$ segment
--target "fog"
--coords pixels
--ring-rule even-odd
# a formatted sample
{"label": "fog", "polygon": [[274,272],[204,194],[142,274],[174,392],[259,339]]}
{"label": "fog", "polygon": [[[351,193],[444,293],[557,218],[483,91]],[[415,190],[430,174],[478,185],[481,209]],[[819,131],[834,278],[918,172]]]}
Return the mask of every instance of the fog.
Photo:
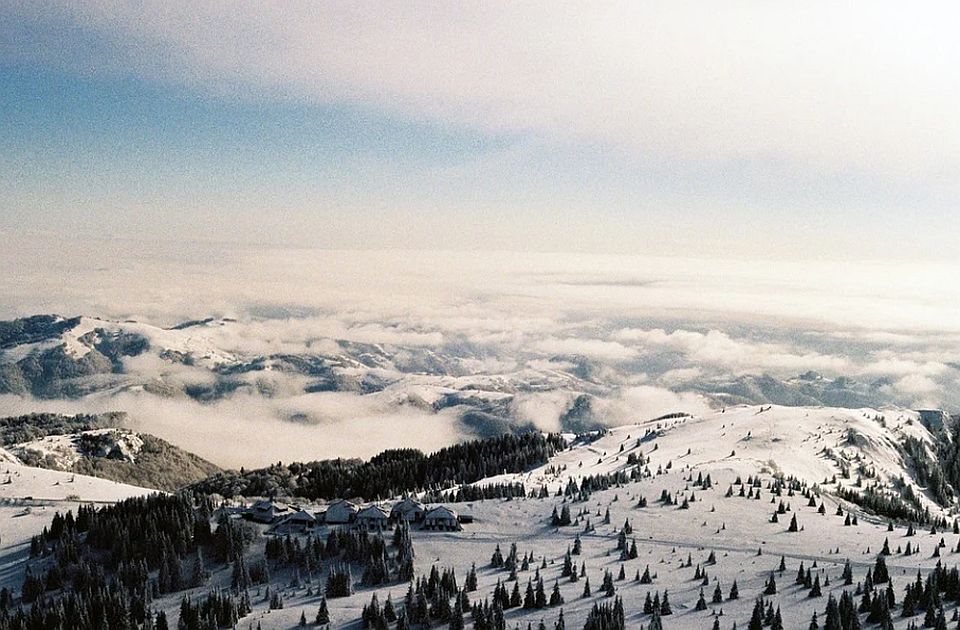
{"label": "fog", "polygon": [[[210,316],[236,319],[227,325],[184,333],[177,343],[201,344],[234,357],[336,353],[343,341],[394,347],[393,364],[372,371],[392,384],[377,393],[341,392],[303,393],[304,377],[280,373],[257,373],[257,386],[267,393],[238,392],[207,404],[183,397],[167,398],[128,388],[69,401],[43,401],[7,396],[0,399],[4,415],[44,409],[64,412],[126,410],[135,428],[156,434],[223,465],[236,466],[340,456],[368,456],[388,447],[413,446],[430,450],[474,435],[451,408],[436,412],[429,406],[436,394],[493,382],[511,397],[509,409],[516,421],[553,431],[579,391],[554,380],[545,392],[526,391],[510,385],[571,371],[577,361],[589,366],[598,418],[610,425],[647,419],[671,411],[703,412],[713,403],[701,393],[705,384],[752,374],[788,378],[812,370],[830,378],[846,377],[874,384],[878,398],[906,406],[960,408],[960,328],[958,267],[893,263],[798,263],[586,255],[275,249],[187,243],[170,246],[123,241],[70,242],[38,237],[18,240],[0,254],[2,268],[16,271],[0,275],[0,314],[4,319],[39,313],[80,314],[163,327]],[[212,377],[203,367],[172,364],[149,354],[126,360],[126,376],[161,377],[168,383],[199,383]],[[417,369],[421,350],[462,358],[453,373],[437,376]]]}

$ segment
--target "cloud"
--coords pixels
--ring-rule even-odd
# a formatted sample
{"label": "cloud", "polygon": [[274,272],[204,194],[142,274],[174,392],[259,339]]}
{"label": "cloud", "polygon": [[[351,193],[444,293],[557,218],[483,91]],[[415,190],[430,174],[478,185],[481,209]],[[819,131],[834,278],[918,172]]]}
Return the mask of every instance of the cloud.
{"label": "cloud", "polygon": [[851,367],[849,361],[841,357],[825,355],[807,350],[799,351],[785,345],[757,342],[735,338],[718,330],[711,330],[705,333],[683,330],[667,332],[662,329],[621,329],[614,334],[615,338],[633,342],[645,349],[670,349],[684,354],[689,361],[699,366],[719,366],[738,372],[763,370],[783,374],[793,374],[807,370],[816,370],[838,375]]}
{"label": "cloud", "polygon": [[[37,61],[85,74],[132,76],[186,86],[220,95],[302,99],[322,103],[350,102],[420,120],[476,127],[495,133],[541,132],[556,137],[612,143],[638,155],[652,152],[725,162],[770,156],[827,171],[869,170],[907,179],[938,178],[957,170],[960,148],[952,122],[960,90],[953,72],[960,50],[950,27],[959,15],[949,3],[905,19],[897,3],[878,3],[868,13],[855,6],[738,3],[732,7],[683,2],[615,3],[600,11],[585,5],[538,2],[504,5],[471,4],[445,8],[416,2],[384,7],[376,3],[326,4],[287,2],[277,5],[201,5],[21,2],[6,5],[6,23],[35,25],[30,37],[19,37],[3,61]],[[62,33],[79,30],[87,37],[64,38]]]}
{"label": "cloud", "polygon": [[292,396],[272,399],[252,394],[241,394],[210,404],[202,404],[188,399],[159,397],[141,392],[126,392],[115,396],[87,398],[81,401],[44,401],[6,395],[0,397],[0,404],[8,415],[41,411],[64,413],[122,411],[129,413],[129,428],[155,435],[223,466],[238,467],[264,466],[277,461],[290,462],[342,457],[369,457],[385,449],[411,447],[431,451],[472,436],[459,423],[454,412],[428,413],[413,407],[398,407],[381,398],[345,393],[330,393]]}
{"label": "cloud", "polygon": [[936,391],[939,387],[938,383],[929,377],[918,374],[910,374],[898,380],[895,384],[895,388],[901,392],[912,395],[928,395]]}
{"label": "cloud", "polygon": [[[124,360],[124,374],[114,376],[127,391],[63,402],[3,399],[6,413],[52,407],[70,412],[127,409],[139,427],[225,464],[250,466],[268,461],[370,454],[397,444],[434,448],[472,435],[453,408],[436,413],[432,406],[458,390],[512,415],[512,420],[552,431],[575,395],[590,394],[597,420],[611,425],[675,411],[701,412],[710,402],[692,391],[714,391],[740,376],[769,374],[786,380],[808,370],[860,380],[863,395],[879,404],[923,405],[960,409],[955,380],[960,356],[955,284],[921,283],[886,266],[849,266],[847,280],[799,273],[791,266],[722,265],[713,261],[572,255],[460,254],[456,252],[374,252],[242,249],[205,244],[143,245],[105,241],[75,243],[31,241],[35,255],[24,256],[25,242],[0,251],[0,268],[16,268],[19,273],[0,275],[0,309],[9,316],[55,311],[108,316],[151,338],[152,352]],[[188,384],[213,385],[218,378],[211,370],[219,361],[247,361],[276,354],[322,355],[344,389],[357,388],[367,379],[382,391],[367,396],[348,391],[304,395],[317,378],[284,371],[282,363],[228,377],[244,385],[217,402],[202,404],[186,398],[163,398],[133,391],[138,384],[163,382],[174,392]],[[196,354],[196,366],[183,365],[158,358],[164,347]],[[177,331],[156,328],[211,315],[231,319]],[[891,294],[924,306],[922,310],[890,308]],[[640,268],[651,283],[616,282],[616,278],[636,278]],[[834,308],[845,293],[857,307]],[[382,347],[370,353],[363,343]]]}
{"label": "cloud", "polygon": [[613,425],[641,422],[671,413],[680,412],[692,414],[700,414],[709,413],[712,409],[707,400],[698,394],[673,391],[655,386],[638,386],[624,389],[615,398],[605,401],[602,408],[608,424]]}
{"label": "cloud", "polygon": [[618,342],[595,339],[571,338],[555,338],[551,337],[537,342],[535,348],[543,353],[563,355],[582,355],[587,357],[607,360],[620,361],[631,359],[637,355],[636,351],[623,345]]}
{"label": "cloud", "polygon": [[690,367],[688,368],[679,368],[667,371],[658,378],[658,382],[672,389],[676,389],[684,385],[696,381],[702,377],[703,373],[702,369],[698,367]]}
{"label": "cloud", "polygon": [[550,392],[523,393],[516,396],[511,403],[511,409],[519,420],[531,423],[542,431],[559,432],[562,428],[560,420],[562,414],[569,410],[573,397],[569,392],[557,391]]}

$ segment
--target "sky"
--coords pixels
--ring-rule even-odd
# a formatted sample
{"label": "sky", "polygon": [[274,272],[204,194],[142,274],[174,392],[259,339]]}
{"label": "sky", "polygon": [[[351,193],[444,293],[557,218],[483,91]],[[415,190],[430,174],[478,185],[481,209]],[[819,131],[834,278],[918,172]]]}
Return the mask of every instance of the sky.
{"label": "sky", "polygon": [[134,242],[199,241],[295,248],[496,250],[744,258],[888,260],[950,258],[960,231],[960,40],[954,35],[960,14],[955,2],[906,7],[900,3],[631,2],[623,3],[327,3],[36,2],[1,0],[0,13],[0,232],[7,241],[36,237]]}

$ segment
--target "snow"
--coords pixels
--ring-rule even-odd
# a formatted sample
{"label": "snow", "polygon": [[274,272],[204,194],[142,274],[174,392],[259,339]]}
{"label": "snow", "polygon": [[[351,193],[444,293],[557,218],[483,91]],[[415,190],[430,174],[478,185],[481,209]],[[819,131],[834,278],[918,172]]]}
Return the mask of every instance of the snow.
{"label": "snow", "polygon": [[156,492],[156,491],[103,479],[61,471],[31,467],[11,461],[8,451],[1,449],[3,463],[0,463],[0,501],[7,503],[14,501],[21,501],[29,498],[34,501],[51,502],[97,502],[110,503],[134,496],[139,496]]}
{"label": "snow", "polygon": [[[745,406],[729,408],[706,415],[645,422],[614,428],[597,441],[560,453],[547,464],[526,473],[502,475],[480,481],[477,485],[521,482],[530,487],[546,485],[552,493],[565,486],[570,478],[579,480],[588,475],[606,474],[625,469],[629,454],[655,455],[654,461],[664,465],[668,462],[708,472],[717,469],[747,476],[763,470],[791,475],[816,484],[840,474],[840,467],[826,454],[828,449],[853,468],[852,479],[839,479],[845,487],[854,487],[857,462],[861,460],[876,469],[878,478],[889,482],[900,477],[911,479],[897,445],[908,435],[932,444],[932,436],[922,425],[916,412],[897,409],[844,409],[811,407]],[[648,430],[659,436],[639,448],[636,443]],[[923,495],[923,489],[911,482],[918,495]],[[924,497],[932,511],[940,508]],[[559,473],[550,472],[557,467],[567,467]],[[657,444],[657,451],[650,453],[653,442]],[[849,436],[857,436],[852,444]]]}
{"label": "snow", "polygon": [[88,476],[52,470],[35,468],[16,463],[15,457],[5,450],[0,448],[0,586],[18,586],[23,577],[23,566],[28,556],[30,539],[50,524],[55,512],[75,511],[81,504],[98,503],[111,503],[132,497],[155,493],[156,491]]}
{"label": "snow", "polygon": [[64,332],[61,336],[62,342],[65,347],[65,352],[69,355],[75,358],[80,358],[86,355],[92,348],[92,343],[80,339],[92,332],[96,329],[108,326],[109,322],[95,318],[85,316],[80,318],[80,322],[73,328]]}
{"label": "snow", "polygon": [[[858,456],[876,467],[879,479],[910,478],[895,444],[909,434],[928,443],[932,439],[914,412],[892,409],[864,410],[742,406],[702,416],[647,422],[616,428],[592,443],[579,443],[555,456],[550,463],[527,473],[495,476],[480,483],[524,482],[528,491],[545,483],[553,493],[570,478],[622,470],[631,451],[651,457],[651,477],[592,495],[586,503],[568,503],[573,513],[586,509],[596,531],[583,535],[584,524],[556,529],[548,523],[552,509],[562,505],[563,498],[496,500],[446,505],[476,519],[461,532],[413,532],[417,571],[426,575],[432,565],[455,568],[461,584],[471,564],[478,566],[479,591],[470,595],[473,602],[487,598],[498,580],[506,581],[508,573],[486,566],[497,543],[505,555],[514,541],[521,555],[532,551],[538,564],[545,558],[548,566],[542,573],[548,593],[559,579],[567,628],[581,628],[593,603],[605,599],[596,593],[607,568],[616,576],[621,564],[615,549],[618,530],[629,518],[640,557],[624,562],[627,581],[615,583],[627,610],[627,628],[637,628],[650,622],[641,612],[645,593],[668,590],[674,614],[663,619],[666,628],[710,628],[713,612],[722,609],[721,628],[746,627],[756,597],[783,555],[787,569],[777,576],[778,594],[767,598],[782,610],[787,628],[806,628],[814,611],[821,616],[829,593],[838,596],[844,589],[840,577],[845,559],[850,559],[856,584],[872,566],[886,538],[893,548],[920,544],[921,554],[887,557],[898,599],[918,569],[929,570],[938,560],[931,557],[935,545],[944,537],[943,561],[950,567],[957,562],[957,535],[922,531],[908,539],[902,526],[888,533],[885,520],[868,517],[851,505],[841,505],[860,517],[857,526],[844,526],[844,518],[834,515],[839,502],[828,494],[834,485],[823,486],[826,513],[822,515],[800,495],[781,497],[791,510],[776,523],[769,521],[781,498],[772,503],[766,484],[775,473],[796,476],[812,484],[839,474],[838,460],[854,462]],[[241,622],[240,627],[286,628],[295,626],[302,610],[311,621],[319,603],[319,596],[307,597],[303,590],[287,593],[285,610],[268,611],[264,602],[255,602],[254,613]],[[375,591],[383,603],[389,593],[395,602],[401,601],[408,588],[403,584],[380,589],[362,589],[350,598],[328,601],[335,629],[355,622]],[[725,596],[736,579],[741,599],[693,611],[701,586],[693,579],[694,567],[680,567],[689,558],[703,567],[712,550],[719,562],[707,568],[711,583],[703,589],[708,603],[718,582]],[[584,561],[595,596],[582,600],[583,579],[573,584],[559,577],[564,553],[581,532],[584,554],[573,559],[578,567]],[[819,599],[812,599],[794,581],[800,562],[831,581]],[[760,474],[764,485],[761,500],[723,496],[736,478]],[[538,611],[510,610],[506,614],[508,628],[546,621],[548,629],[556,621],[558,609]],[[686,511],[656,502],[663,490],[697,498]],[[715,485],[707,490],[691,487],[686,478],[709,473]],[[657,576],[652,586],[635,583],[632,577],[647,566]],[[791,515],[796,514],[801,532],[787,532]],[[519,573],[521,593],[535,570]],[[896,615],[895,627],[902,630],[910,621]],[[648,508],[636,507],[641,494],[648,499]],[[603,525],[603,514],[610,509],[611,525]],[[648,431],[654,432],[638,447],[636,441]],[[837,460],[827,456],[826,448],[837,454]]]}
{"label": "snow", "polygon": [[[931,553],[943,537],[942,561],[949,567],[957,563],[957,534],[920,530],[909,539],[902,525],[888,533],[886,520],[868,517],[851,505],[838,504],[859,517],[858,525],[845,526],[830,484],[822,486],[823,515],[801,495],[773,497],[767,485],[775,474],[793,475],[812,485],[839,474],[840,462],[856,462],[858,457],[875,467],[880,481],[909,475],[895,444],[909,434],[929,444],[932,438],[913,412],[898,410],[857,410],[743,406],[701,416],[643,422],[613,429],[592,443],[579,442],[555,456],[549,464],[526,473],[495,476],[481,483],[523,481],[529,491],[546,484],[552,496],[542,499],[491,500],[445,505],[475,519],[460,532],[412,531],[418,573],[427,574],[432,566],[455,568],[461,585],[472,563],[477,565],[480,591],[470,594],[472,602],[482,601],[509,573],[487,567],[497,543],[505,554],[514,542],[521,556],[532,551],[537,563],[519,574],[521,593],[543,559],[547,566],[541,571],[548,593],[559,579],[567,628],[581,628],[592,605],[605,599],[598,593],[605,569],[617,575],[621,565],[615,546],[619,529],[629,518],[640,557],[623,562],[628,580],[615,583],[626,609],[628,629],[650,623],[641,610],[645,593],[668,590],[674,614],[663,619],[666,628],[710,628],[713,612],[722,609],[721,628],[746,627],[755,600],[783,555],[787,571],[776,574],[778,593],[767,599],[781,608],[787,628],[806,628],[814,611],[822,614],[829,593],[838,596],[844,589],[840,576],[845,559],[851,561],[855,583],[861,581],[887,538],[895,553],[887,559],[899,603],[906,582],[937,564]],[[285,586],[290,576],[278,571],[273,584],[285,594],[285,609],[272,612],[254,592],[254,610],[238,627],[295,628],[302,610],[312,622],[321,598]],[[568,479],[625,469],[630,453],[650,459],[651,476],[594,494],[585,502],[572,502],[553,495]],[[389,593],[399,603],[408,589],[405,583],[375,589],[361,588],[352,597],[328,601],[334,629],[353,625],[375,591],[383,603]],[[17,494],[65,496],[63,473],[32,471],[37,478],[28,482],[20,466]],[[584,580],[575,583],[559,578],[563,556],[580,532],[584,554],[573,557],[576,565],[584,563],[595,595],[581,599]],[[692,578],[697,564],[709,571],[710,583],[704,590],[708,603],[717,583],[725,596],[736,579],[741,598],[694,611],[701,584]],[[831,583],[823,586],[823,598],[811,599],[794,581],[800,562]],[[551,628],[559,609],[536,611],[511,610],[506,613],[508,629],[544,620]],[[585,533],[583,516],[575,526],[556,528],[549,523],[551,512],[566,503],[574,516],[585,510],[596,530]],[[759,499],[726,495],[727,488],[740,476],[744,482],[750,474],[763,480]],[[91,484],[84,497],[121,498],[111,482],[84,481]],[[697,496],[687,510],[657,502],[662,491],[685,497]],[[180,594],[157,601],[175,621]],[[641,585],[632,579],[648,565],[657,578],[652,585]],[[687,479],[710,474],[713,488],[695,488]],[[770,519],[781,499],[790,509],[776,524]],[[212,576],[210,586],[229,582],[229,568]],[[922,552],[907,557],[895,551],[909,542]],[[42,527],[47,521],[28,515],[20,526]],[[786,528],[794,514],[802,531],[791,533]],[[903,630],[912,619],[901,619],[897,610],[894,627]],[[705,566],[711,551],[717,555],[717,565]],[[641,495],[649,501],[646,508],[637,507]],[[603,524],[603,514],[610,509],[610,524]],[[855,484],[855,473],[843,484]],[[127,486],[124,492],[144,492]],[[682,566],[689,556],[694,566]]]}
{"label": "snow", "polygon": [[186,355],[191,355],[196,366],[215,367],[219,365],[236,363],[242,360],[240,356],[219,347],[212,338],[212,328],[229,324],[222,320],[215,320],[204,324],[178,330],[165,329],[137,322],[124,322],[123,327],[124,332],[139,334],[146,338],[155,352],[169,351]]}
{"label": "snow", "polygon": [[[86,456],[81,447],[82,436],[110,436],[105,445],[111,448],[116,447],[125,460],[133,462],[143,445],[143,439],[132,431],[115,428],[104,428],[64,435],[53,435],[14,445],[8,446],[7,450],[22,461],[29,454],[37,454],[47,460],[49,466],[61,470],[69,470],[81,459]],[[98,452],[96,456],[107,456],[109,452]]]}

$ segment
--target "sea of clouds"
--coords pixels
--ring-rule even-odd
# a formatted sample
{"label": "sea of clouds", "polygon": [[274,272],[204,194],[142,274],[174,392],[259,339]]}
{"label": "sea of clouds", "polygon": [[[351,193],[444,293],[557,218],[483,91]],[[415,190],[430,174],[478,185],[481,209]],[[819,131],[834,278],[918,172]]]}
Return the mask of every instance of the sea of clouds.
{"label": "sea of clouds", "polygon": [[[31,236],[14,240],[0,255],[3,268],[16,271],[0,275],[0,316],[5,319],[39,313],[78,314],[164,326],[208,316],[234,318],[236,323],[204,331],[204,342],[234,356],[334,353],[341,341],[394,347],[394,366],[378,375],[396,384],[383,391],[304,393],[302,376],[270,375],[266,395],[246,391],[208,403],[130,391],[69,401],[42,401],[8,395],[0,400],[4,415],[42,409],[68,412],[122,409],[130,412],[132,423],[222,464],[234,466],[338,456],[368,456],[384,448],[410,445],[430,450],[472,435],[450,408],[436,413],[423,405],[399,404],[417,396],[428,404],[439,387],[456,389],[474,381],[529,382],[532,375],[564,374],[588,364],[598,418],[609,424],[637,421],[674,411],[701,412],[715,404],[702,394],[703,384],[756,374],[788,379],[809,371],[876,384],[878,399],[906,406],[960,409],[960,286],[955,265],[928,263],[783,262],[605,255],[276,249],[205,243],[164,245],[126,241],[79,242]],[[515,421],[554,431],[578,393],[552,382],[548,388],[514,390],[508,407]],[[159,361],[152,354],[130,359],[125,369],[134,374],[163,374],[166,379],[193,382],[211,378],[208,371]],[[424,349],[460,358],[456,373],[442,378],[403,368],[404,351],[417,358]]]}

